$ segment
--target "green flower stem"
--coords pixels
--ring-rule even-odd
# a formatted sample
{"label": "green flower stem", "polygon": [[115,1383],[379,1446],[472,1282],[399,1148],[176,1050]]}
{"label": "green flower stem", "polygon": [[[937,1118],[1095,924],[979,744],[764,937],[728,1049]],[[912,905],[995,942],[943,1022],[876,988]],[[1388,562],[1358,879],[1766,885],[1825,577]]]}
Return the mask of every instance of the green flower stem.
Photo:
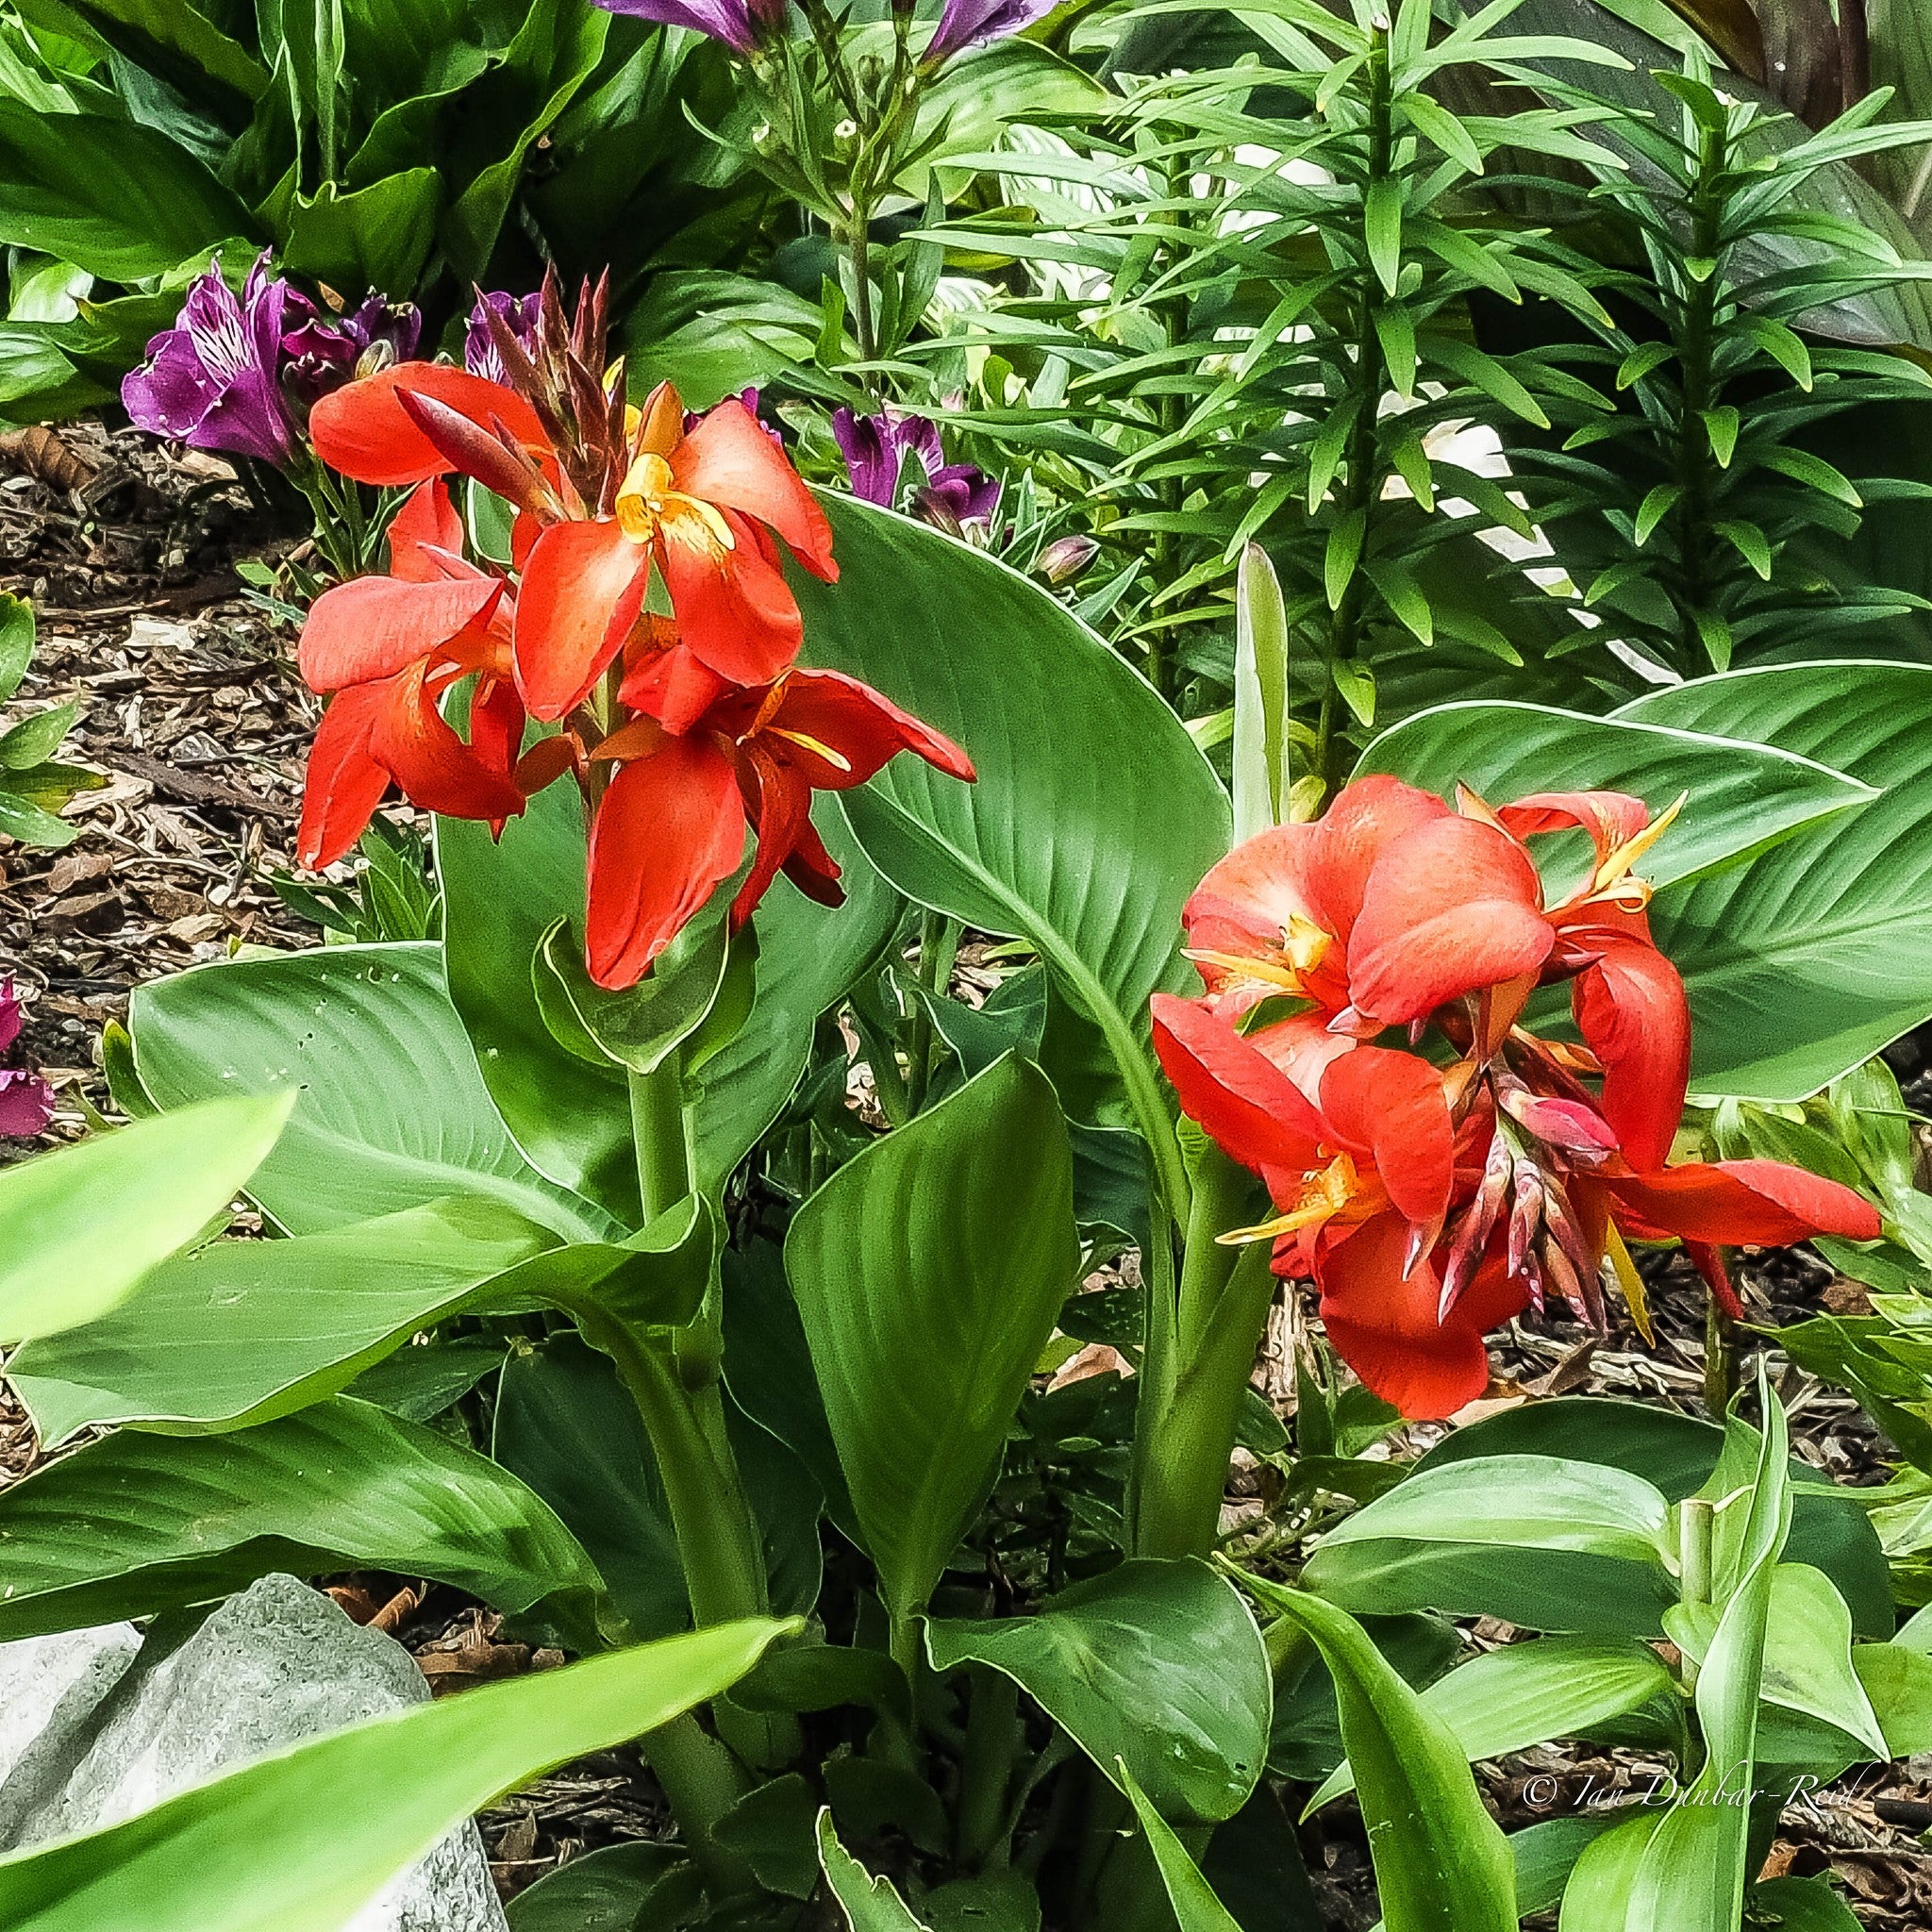
{"label": "green flower stem", "polygon": [[727,1748],[709,1735],[689,1711],[641,1740],[641,1750],[659,1782],[690,1852],[714,1895],[722,1899],[757,1891],[756,1876],[742,1859],[720,1848],[711,1828],[752,1789],[752,1780]]}
{"label": "green flower stem", "polygon": [[[1265,1241],[1234,1248],[1215,1239],[1242,1221],[1253,1197],[1251,1177],[1217,1149],[1206,1148],[1194,1175],[1187,1248],[1177,1292],[1156,1278],[1151,1283],[1150,1340],[1141,1375],[1131,1518],[1134,1554],[1152,1557],[1205,1555],[1214,1546],[1240,1410],[1275,1287]],[[1171,1296],[1170,1340],[1158,1348],[1161,1305]]]}
{"label": "green flower stem", "polygon": [[956,1826],[958,1861],[974,1870],[1008,1862],[1009,1816],[1008,1797],[1014,1767],[1024,1748],[1024,1734],[1018,1709],[1018,1685],[1008,1675],[982,1665],[971,1669],[970,1705]]}

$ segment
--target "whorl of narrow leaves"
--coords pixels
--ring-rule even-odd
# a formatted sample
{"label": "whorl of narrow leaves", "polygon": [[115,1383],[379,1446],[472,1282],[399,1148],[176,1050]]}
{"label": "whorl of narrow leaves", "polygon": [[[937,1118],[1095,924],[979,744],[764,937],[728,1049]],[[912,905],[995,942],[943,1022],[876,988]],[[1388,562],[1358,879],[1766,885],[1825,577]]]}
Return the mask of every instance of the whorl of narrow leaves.
{"label": "whorl of narrow leaves", "polygon": [[[1833,163],[1925,141],[1924,123],[1871,125],[1885,102],[1877,95],[1806,139],[1790,117],[1730,99],[1693,75],[1657,76],[1674,102],[1657,118],[1619,112],[1609,144],[1629,167],[1593,166],[1596,200],[1626,228],[1645,269],[1612,278],[1621,322],[1601,333],[1599,358],[1624,406],[1575,425],[1559,453],[1530,459],[1547,487],[1533,503],[1571,576],[1607,626],[1655,662],[1685,676],[1798,644],[1815,656],[1823,640],[1914,608],[1918,599],[1834,571],[1832,554],[1858,530],[1867,497],[1927,494],[1923,484],[1856,485],[1815,448],[1822,426],[1855,406],[1924,402],[1932,378],[1904,358],[1799,334],[1807,315],[1840,300],[1932,273],[1925,262],[1905,263],[1882,234],[1813,207],[1800,191]],[[1544,81],[1544,92],[1589,103]]]}

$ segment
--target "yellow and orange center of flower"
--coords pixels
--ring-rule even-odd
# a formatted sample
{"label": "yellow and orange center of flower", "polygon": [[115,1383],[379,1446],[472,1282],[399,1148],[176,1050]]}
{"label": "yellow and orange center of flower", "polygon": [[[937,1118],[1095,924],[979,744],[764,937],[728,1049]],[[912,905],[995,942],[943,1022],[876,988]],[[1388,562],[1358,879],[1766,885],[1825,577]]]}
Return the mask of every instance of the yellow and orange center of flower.
{"label": "yellow and orange center of flower", "polygon": [[1205,948],[1185,948],[1186,958],[1223,975],[1221,991],[1252,990],[1267,995],[1281,994],[1303,996],[1306,976],[1321,964],[1333,941],[1327,931],[1298,914],[1292,914],[1281,930],[1280,943],[1269,953],[1236,954]]}
{"label": "yellow and orange center of flower", "polygon": [[[615,508],[617,520],[625,536],[639,543],[649,543],[664,525],[698,525],[712,557],[721,557],[736,547],[732,530],[715,506],[675,491],[673,467],[664,456],[647,451],[634,458],[618,491]],[[681,533],[688,541],[691,533],[689,527]]]}
{"label": "yellow and orange center of flower", "polygon": [[1221,1243],[1234,1245],[1272,1240],[1331,1221],[1345,1212],[1362,1186],[1352,1158],[1340,1153],[1324,1168],[1304,1175],[1296,1204],[1260,1224],[1224,1233],[1217,1238]]}

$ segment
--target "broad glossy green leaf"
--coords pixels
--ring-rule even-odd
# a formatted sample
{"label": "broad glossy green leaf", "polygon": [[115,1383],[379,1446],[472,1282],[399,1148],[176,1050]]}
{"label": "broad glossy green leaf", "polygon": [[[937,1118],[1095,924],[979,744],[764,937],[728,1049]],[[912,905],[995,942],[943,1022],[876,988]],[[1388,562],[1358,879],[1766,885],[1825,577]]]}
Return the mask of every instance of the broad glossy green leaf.
{"label": "broad glossy green leaf", "polygon": [[609,1360],[566,1331],[513,1349],[500,1379],[491,1454],[553,1508],[595,1562],[619,1607],[639,1636],[655,1637],[682,1629],[690,1621],[688,1597],[667,1500],[638,1410],[619,1382]]}
{"label": "broad glossy green leaf", "polygon": [[850,1932],[928,1932],[921,1920],[911,1912],[889,1877],[870,1874],[844,1847],[840,1840],[828,1807],[819,1810],[816,1828],[820,1860],[828,1886],[842,1913]]}
{"label": "broad glossy green leaf", "polygon": [[1181,1821],[1220,1822],[1241,1808],[1264,1767],[1272,1712],[1272,1678],[1254,1619],[1233,1588],[1201,1562],[1187,1560],[1133,1560],[1050,1597],[1033,1615],[983,1621],[936,1620],[927,1624],[927,1647],[935,1667],[944,1672],[973,1661],[1011,1675],[1111,1777],[1121,1761],[1163,1816]]}
{"label": "broad glossy green leaf", "polygon": [[1124,1759],[1118,1761],[1110,1773],[1127,1795],[1151,1848],[1180,1932],[1240,1932],[1238,1923],[1222,1903],[1175,1832],[1139,1786]]}
{"label": "broad glossy green leaf", "polygon": [[895,1619],[918,1613],[995,1482],[1013,1414],[1077,1270],[1068,1138],[1053,1088],[1036,1067],[1005,1058],[939,1106],[847,1163],[796,1215],[784,1253],[855,1511]]}
{"label": "broad glossy green leaf", "polygon": [[533,1610],[571,1630],[574,1641],[594,1645],[602,1580],[588,1556],[548,1507],[507,1471],[433,1430],[342,1396],[273,1422],[223,1436],[178,1438],[125,1430],[56,1461],[0,1493],[0,1541],[7,1552],[7,1589],[0,1602],[0,1641],[92,1624],[212,1600],[275,1570],[380,1569],[448,1582],[508,1612]]}
{"label": "broad glossy green leaf", "polygon": [[292,271],[335,284],[390,289],[415,287],[431,249],[443,195],[443,179],[436,166],[411,167],[351,190],[325,181],[312,197],[294,191],[291,175],[288,192],[273,196],[262,210],[277,230],[282,260]]}
{"label": "broad glossy green leaf", "polygon": [[0,1342],[53,1335],[96,1319],[124,1300],[154,1269],[224,1210],[272,1150],[289,1117],[293,1096],[285,1091],[215,1101],[163,1120],[144,1122],[20,1162],[0,1173]]}
{"label": "broad glossy green leaf", "polygon": [[1336,1682],[1342,1735],[1357,1778],[1387,1932],[1514,1932],[1517,1919],[1514,1864],[1505,1837],[1484,1807],[1457,1739],[1399,1676],[1351,1616],[1311,1593],[1247,1578],[1247,1586],[1264,1607],[1291,1621],[1314,1641]]}
{"label": "broad glossy green leaf", "polygon": [[1770,1703],[1811,1716],[1857,1739],[1875,1759],[1889,1758],[1888,1740],[1854,1667],[1851,1617],[1842,1598],[1820,1571],[1806,1564],[1784,1561],[1773,1570],[1760,1695]]}
{"label": "broad glossy green leaf", "polygon": [[[1101,1026],[1129,1091],[1137,1124],[1164,1158],[1171,1144],[1167,1109],[1144,1042],[1148,995],[1191,981],[1178,951],[1180,910],[1192,887],[1229,846],[1227,800],[1202,755],[1155,691],[1047,592],[989,556],[927,528],[841,496],[826,495],[841,574],[836,587],[794,576],[806,623],[806,659],[858,675],[959,743],[976,764],[978,782],[967,786],[903,755],[867,787],[842,796],[853,828],[874,862],[906,895],[987,931],[1024,937],[1037,947],[1077,1004]],[[934,643],[935,613],[943,613],[941,641]]]}
{"label": "broad glossy green leaf", "polygon": [[[1558,1636],[1510,1644],[1476,1657],[1422,1690],[1421,1706],[1446,1725],[1470,1761],[1495,1757],[1557,1738],[1592,1736],[1594,1727],[1635,1710],[1674,1686],[1655,1649],[1634,1641]],[[1353,1774],[1344,1765],[1308,1801],[1309,1811],[1354,1788]]]}
{"label": "broad glossy green leaf", "polygon": [[1494,806],[1542,791],[1615,790],[1641,797],[1657,813],[1688,792],[1682,813],[1641,860],[1642,876],[1658,886],[1683,881],[1774,844],[1801,827],[1863,807],[1878,794],[1873,788],[1787,750],[1739,744],[1730,738],[1577,714],[1528,704],[1476,701],[1448,705],[1410,717],[1377,738],[1364,752],[1356,771],[1391,774],[1448,798],[1463,783]]}
{"label": "broad glossy green leaf", "polygon": [[1877,1718],[1890,1758],[1902,1758],[1932,1751],[1932,1654],[1913,1650],[1901,1643],[1860,1645],[1852,1651],[1852,1660],[1859,1683]]}
{"label": "broad glossy green leaf", "polygon": [[443,987],[440,948],[430,943],[329,946],[312,952],[214,963],[138,988],[129,1008],[137,1068],[145,1093],[164,1110],[216,1094],[260,1091],[295,1082],[301,1094],[276,1153],[258,1170],[249,1192],[291,1234],[312,1233],[461,1192],[489,1195],[572,1241],[602,1241],[625,1232],[608,1213],[532,1169],[511,1141],[479,1077],[473,1050]]}
{"label": "broad glossy green leaf", "polygon": [[[419,1329],[479,1305],[506,1310],[541,1305],[515,1291],[516,1265],[556,1246],[556,1236],[487,1197],[457,1198],[291,1241],[222,1241],[159,1268],[128,1304],[84,1329],[27,1346],[9,1361],[8,1376],[48,1446],[59,1446],[88,1427],[130,1423],[163,1424],[181,1433],[234,1428],[271,1419],[334,1393]],[[187,1112],[160,1116],[157,1124],[189,1120]]]}
{"label": "broad glossy green leaf", "polygon": [[257,224],[247,209],[189,149],[156,128],[105,115],[40,113],[16,100],[0,97],[0,242],[50,254],[103,277],[130,282],[168,273],[183,260],[225,241],[257,233]]}
{"label": "broad glossy green leaf", "polygon": [[1861,1922],[1825,1876],[1786,1877],[1757,1883],[1750,1889],[1749,1903],[1757,1924],[1781,1928],[1781,1932],[1859,1932]]}
{"label": "broad glossy green leaf", "polygon": [[[341,1932],[391,1880],[422,1857],[459,1820],[541,1772],[654,1729],[727,1689],[788,1626],[765,1620],[722,1625],[466,1693],[334,1733],[198,1788],[105,1831],[0,1860],[0,1919],[14,1932]],[[381,1803],[343,1804],[355,1792],[381,1792]]]}
{"label": "broad glossy green leaf", "polygon": [[581,802],[574,786],[558,783],[535,795],[524,815],[508,823],[498,841],[482,823],[437,818],[434,832],[437,873],[444,893],[444,934],[449,997],[474,1047],[483,1084],[530,1164],[558,1183],[597,1200],[626,1220],[639,1213],[628,1094],[621,1068],[592,1064],[560,1048],[545,1025],[533,991],[532,961],[545,931],[558,919],[581,921],[584,908],[585,845]]}
{"label": "broad glossy green leaf", "polygon": [[595,1851],[577,1855],[516,1894],[504,1907],[510,1932],[636,1932],[640,1908],[652,1888],[681,1861],[677,1846],[652,1840],[623,1840]]}
{"label": "broad glossy green leaf", "polygon": [[1429,1607],[1458,1613],[1491,1615],[1536,1629],[1607,1635],[1661,1635],[1660,1614],[1676,1594],[1658,1542],[1667,1530],[1668,1504],[1654,1485],[1620,1470],[1551,1457],[1516,1455],[1480,1457],[1424,1468],[1351,1516],[1323,1539],[1303,1575],[1306,1588],[1355,1612],[1397,1613]]}
{"label": "broad glossy green leaf", "polygon": [[1655,691],[1624,708],[1618,717],[1779,746],[1884,790],[1881,797],[1858,811],[1838,814],[1740,867],[1659,896],[1652,908],[1652,932],[1686,978],[1693,1017],[1692,1088],[1698,1093],[1783,1102],[1807,1097],[1932,1015],[1932,953],[1924,942],[1924,908],[1932,897],[1932,741],[1918,724],[1932,704],[1932,666],[1851,661],[1764,667]]}
{"label": "broad glossy green leaf", "polygon": [[[1531,1455],[1560,1456],[1624,1470],[1651,1483],[1673,1504],[1699,1491],[1713,1477],[1725,1440],[1724,1428],[1703,1419],[1628,1400],[1563,1396],[1505,1411],[1453,1433],[1429,1453],[1419,1467],[1433,1468],[1476,1457]],[[1852,1608],[1855,1627],[1862,1636],[1889,1636],[1896,1620],[1884,1554],[1865,1510],[1830,1479],[1794,1457],[1788,1466],[1794,1506],[1787,1556],[1823,1570]]]}

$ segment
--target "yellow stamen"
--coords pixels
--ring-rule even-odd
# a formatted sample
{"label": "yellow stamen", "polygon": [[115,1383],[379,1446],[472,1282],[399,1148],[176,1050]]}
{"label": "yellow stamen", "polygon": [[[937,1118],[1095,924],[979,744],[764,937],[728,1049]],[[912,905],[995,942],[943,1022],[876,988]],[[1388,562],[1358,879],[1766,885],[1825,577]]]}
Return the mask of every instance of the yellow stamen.
{"label": "yellow stamen", "polygon": [[850,760],[826,743],[806,733],[787,728],[772,727],[772,735],[790,740],[805,748],[843,773],[850,773],[853,768]]}
{"label": "yellow stamen", "polygon": [[1323,1171],[1305,1176],[1301,1199],[1294,1208],[1257,1226],[1227,1231],[1216,1237],[1220,1244],[1240,1245],[1267,1241],[1326,1222],[1345,1208],[1357,1189],[1357,1177],[1352,1158],[1340,1154]]}
{"label": "yellow stamen", "polygon": [[1636,864],[1656,843],[1677,818],[1689,798],[1688,791],[1681,793],[1670,807],[1641,831],[1612,851],[1600,864],[1591,883],[1591,894],[1600,894],[1623,881]]}
{"label": "yellow stamen", "polygon": [[1606,1223],[1606,1251],[1639,1331],[1648,1346],[1656,1345],[1644,1286],[1623,1238],[1613,1224]]}

